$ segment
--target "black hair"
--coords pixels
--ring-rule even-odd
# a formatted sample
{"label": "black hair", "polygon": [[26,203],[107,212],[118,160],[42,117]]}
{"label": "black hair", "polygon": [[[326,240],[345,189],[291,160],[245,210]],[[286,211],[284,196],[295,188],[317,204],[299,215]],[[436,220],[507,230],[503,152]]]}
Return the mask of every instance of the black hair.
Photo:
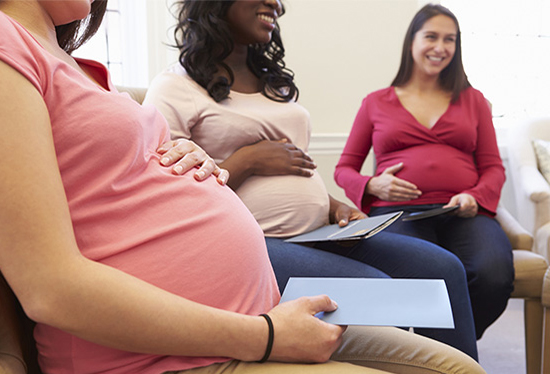
{"label": "black hair", "polygon": [[[208,91],[209,95],[218,103],[228,97],[234,81],[234,75],[231,69],[224,61],[233,51],[234,45],[228,23],[225,19],[228,11],[235,0],[214,0],[210,1],[194,0],[184,0],[177,3],[179,10],[177,16],[178,21],[174,33],[176,45],[180,52],[179,61],[192,79]],[[298,98],[298,89],[294,82],[294,73],[287,68],[283,60],[285,51],[281,39],[279,27],[277,23],[270,42],[266,44],[248,45],[247,64],[250,69],[260,80],[263,94],[270,99],[279,102],[287,102]],[[226,70],[229,79],[218,74],[219,69]]]}
{"label": "black hair", "polygon": [[56,32],[57,40],[61,48],[70,54],[93,36],[99,28],[103,19],[107,6],[107,0],[95,0],[92,4],[90,14],[84,20],[77,20],[64,25],[56,26]]}

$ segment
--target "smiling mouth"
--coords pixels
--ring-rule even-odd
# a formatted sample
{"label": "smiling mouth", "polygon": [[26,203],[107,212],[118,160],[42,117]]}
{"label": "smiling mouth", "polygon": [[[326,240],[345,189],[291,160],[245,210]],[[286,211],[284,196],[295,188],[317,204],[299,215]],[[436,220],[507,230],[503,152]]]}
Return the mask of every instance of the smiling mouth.
{"label": "smiling mouth", "polygon": [[271,16],[264,14],[258,14],[258,18],[262,20],[271,24],[274,24],[275,20],[275,18]]}
{"label": "smiling mouth", "polygon": [[428,59],[432,61],[440,62],[443,61],[444,58],[443,57],[427,56]]}

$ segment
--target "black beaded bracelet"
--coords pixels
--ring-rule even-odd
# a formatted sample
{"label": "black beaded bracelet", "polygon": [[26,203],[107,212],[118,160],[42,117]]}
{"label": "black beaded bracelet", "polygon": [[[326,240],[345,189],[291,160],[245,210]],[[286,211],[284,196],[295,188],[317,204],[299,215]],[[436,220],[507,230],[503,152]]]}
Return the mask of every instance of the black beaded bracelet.
{"label": "black beaded bracelet", "polygon": [[257,361],[260,363],[263,363],[267,361],[271,353],[272,347],[273,347],[274,335],[274,329],[272,321],[268,314],[261,314],[260,316],[265,318],[266,322],[267,320],[269,334],[268,336],[268,340],[265,353],[261,360]]}

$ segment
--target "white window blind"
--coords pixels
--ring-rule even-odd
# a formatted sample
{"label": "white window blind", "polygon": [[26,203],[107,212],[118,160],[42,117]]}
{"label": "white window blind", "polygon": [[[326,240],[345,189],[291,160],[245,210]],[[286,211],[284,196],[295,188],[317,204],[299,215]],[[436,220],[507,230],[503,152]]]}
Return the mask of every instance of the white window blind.
{"label": "white window blind", "polygon": [[497,128],[511,126],[520,123],[525,118],[550,114],[550,0],[544,0],[441,0],[441,4],[449,8],[458,18],[462,34],[463,60],[468,77],[473,86],[481,90],[493,106],[494,121]]}

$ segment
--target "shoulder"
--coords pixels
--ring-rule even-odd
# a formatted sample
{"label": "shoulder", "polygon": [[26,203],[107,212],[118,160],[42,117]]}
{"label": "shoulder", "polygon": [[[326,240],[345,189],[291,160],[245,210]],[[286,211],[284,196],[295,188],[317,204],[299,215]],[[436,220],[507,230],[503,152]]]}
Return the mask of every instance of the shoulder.
{"label": "shoulder", "polygon": [[393,87],[390,86],[385,88],[374,91],[368,94],[364,99],[364,103],[377,103],[381,101],[389,101],[395,96],[395,92]]}
{"label": "shoulder", "polygon": [[156,76],[152,81],[147,91],[144,103],[151,103],[157,105],[160,103],[171,103],[176,106],[186,105],[184,103],[207,97],[207,92],[199,85],[191,79],[183,67],[179,64],[174,64]]}
{"label": "shoulder", "polygon": [[0,33],[2,36],[0,39],[0,60],[4,62],[17,71],[33,84],[39,91],[43,91],[42,83],[44,77],[49,75],[44,73],[51,61],[48,57],[46,52],[25,28],[4,13],[0,11]]}
{"label": "shoulder", "polygon": [[464,104],[462,105],[467,105],[471,107],[484,108],[482,109],[488,108],[490,109],[492,105],[490,101],[482,94],[482,92],[470,86],[461,92],[460,97],[460,101]]}

